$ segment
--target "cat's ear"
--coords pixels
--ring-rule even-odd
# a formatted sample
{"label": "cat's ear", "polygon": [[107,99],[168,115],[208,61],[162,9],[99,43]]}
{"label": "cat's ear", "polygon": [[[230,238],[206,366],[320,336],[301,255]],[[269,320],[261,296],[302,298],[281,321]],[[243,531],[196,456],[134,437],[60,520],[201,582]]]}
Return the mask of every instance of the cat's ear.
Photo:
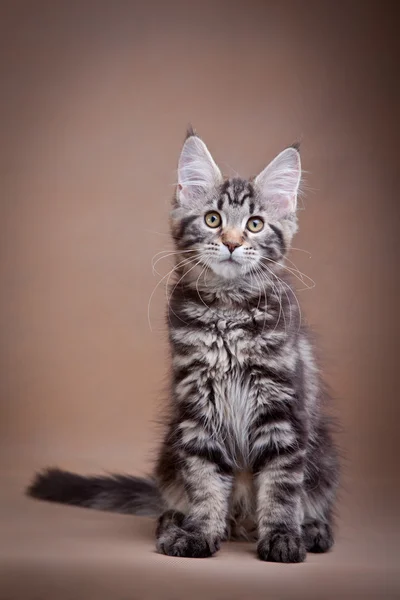
{"label": "cat's ear", "polygon": [[193,205],[203,201],[206,194],[213,188],[221,184],[223,180],[222,174],[213,159],[207,147],[199,137],[192,133],[185,141],[180,157],[178,167],[178,175],[177,198],[178,203],[182,205]]}
{"label": "cat's ear", "polygon": [[272,209],[276,218],[283,218],[291,214],[295,213],[297,205],[297,198],[301,177],[301,167],[300,154],[297,146],[287,148],[283,151],[255,178],[254,183],[259,193],[268,205],[268,208]]}

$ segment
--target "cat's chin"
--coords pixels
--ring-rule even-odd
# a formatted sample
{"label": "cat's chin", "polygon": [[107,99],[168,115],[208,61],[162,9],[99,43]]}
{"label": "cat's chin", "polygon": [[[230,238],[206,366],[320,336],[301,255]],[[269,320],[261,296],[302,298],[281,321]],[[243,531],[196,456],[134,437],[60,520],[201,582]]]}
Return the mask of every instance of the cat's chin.
{"label": "cat's chin", "polygon": [[244,265],[238,262],[229,260],[226,260],[212,263],[210,266],[215,275],[224,279],[232,280],[244,275],[247,270]]}

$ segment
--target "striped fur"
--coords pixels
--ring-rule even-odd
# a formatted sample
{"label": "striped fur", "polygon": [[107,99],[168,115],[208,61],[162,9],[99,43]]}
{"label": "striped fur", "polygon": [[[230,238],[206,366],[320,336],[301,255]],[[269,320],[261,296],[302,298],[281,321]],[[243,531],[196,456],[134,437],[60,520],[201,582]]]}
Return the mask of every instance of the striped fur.
{"label": "striped fur", "polygon": [[[299,304],[285,272],[284,260],[297,227],[296,204],[301,175],[298,148],[292,147],[283,152],[255,179],[224,179],[205,144],[191,131],[183,148],[179,164],[177,192],[171,215],[171,229],[177,252],[174,283],[169,293],[168,320],[172,362],[170,417],[154,475],[155,484],[145,492],[152,496],[153,513],[160,515],[157,530],[157,551],[173,556],[203,557],[213,555],[223,539],[241,537],[258,540],[258,555],[263,560],[282,562],[304,561],[307,551],[324,552],[332,546],[332,513],[338,479],[338,463],[328,421],[322,410],[326,398],[306,329],[302,324]],[[31,490],[33,496],[59,501],[72,501],[66,480],[53,490],[51,473],[39,475]],[[100,498],[84,496],[84,485],[80,496],[75,487],[74,504],[119,510],[117,504],[103,494]],[[210,211],[217,212],[221,221],[218,227],[208,227],[204,216]],[[250,231],[246,224],[251,217],[263,220],[264,226],[260,232]],[[132,493],[131,511],[138,513],[138,487],[134,485]]]}

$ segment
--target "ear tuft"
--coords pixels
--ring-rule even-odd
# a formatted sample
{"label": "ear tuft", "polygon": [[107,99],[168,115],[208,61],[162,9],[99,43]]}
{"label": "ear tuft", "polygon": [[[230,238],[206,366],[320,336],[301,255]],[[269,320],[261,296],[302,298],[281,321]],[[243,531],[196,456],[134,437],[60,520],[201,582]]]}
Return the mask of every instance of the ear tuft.
{"label": "ear tuft", "polygon": [[300,155],[298,149],[292,146],[281,152],[255,179],[254,183],[260,194],[268,206],[267,207],[276,219],[283,218],[295,213],[297,205],[297,196],[299,188],[301,176],[301,166]]}
{"label": "ear tuft", "polygon": [[197,133],[193,126],[189,123],[188,127],[187,128],[185,141],[189,138],[193,136],[197,136]]}

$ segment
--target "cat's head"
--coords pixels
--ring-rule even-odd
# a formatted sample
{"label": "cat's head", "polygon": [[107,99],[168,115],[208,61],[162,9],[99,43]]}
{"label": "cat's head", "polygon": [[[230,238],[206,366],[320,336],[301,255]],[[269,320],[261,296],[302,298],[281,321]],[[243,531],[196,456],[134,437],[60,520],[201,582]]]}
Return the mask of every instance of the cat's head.
{"label": "cat's head", "polygon": [[182,149],[178,167],[178,183],[171,218],[172,233],[177,247],[190,264],[198,263],[196,270],[200,267],[207,267],[218,277],[231,280],[255,272],[264,264],[272,266],[282,259],[289,247],[297,227],[296,210],[301,173],[300,155],[297,147],[290,147],[282,151],[258,176],[248,179],[237,178],[225,179],[205,144],[194,132],[190,131]]}

